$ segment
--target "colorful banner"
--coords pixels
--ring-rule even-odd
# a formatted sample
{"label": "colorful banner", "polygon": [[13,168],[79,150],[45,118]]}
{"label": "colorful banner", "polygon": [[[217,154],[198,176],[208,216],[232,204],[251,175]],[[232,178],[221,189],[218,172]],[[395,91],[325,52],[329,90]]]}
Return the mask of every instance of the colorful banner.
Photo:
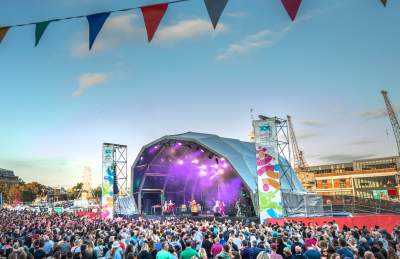
{"label": "colorful banner", "polygon": [[114,156],[114,146],[107,144],[103,144],[103,161],[102,168],[103,172],[102,189],[102,212],[101,214],[102,218],[106,218],[113,219],[113,212],[114,202],[113,197],[114,193],[113,192],[114,172],[115,168],[113,156]]}
{"label": "colorful banner", "polygon": [[256,156],[257,170],[258,186],[259,210],[260,222],[265,222],[266,219],[271,218],[279,218],[283,217],[283,213],[282,196],[280,188],[279,171],[280,173],[278,145],[277,132],[275,121],[275,118],[269,118],[271,119],[253,121],[254,132],[255,134]]}
{"label": "colorful banner", "polygon": [[47,28],[51,21],[45,21],[37,23],[36,22],[35,29],[35,47],[37,46],[44,32]]}
{"label": "colorful banner", "polygon": [[[35,33],[35,46],[37,46],[43,34],[50,22],[55,21],[64,21],[86,17],[89,22],[89,49],[91,49],[96,38],[102,27],[111,13],[132,11],[137,9],[141,9],[143,15],[149,43],[151,41],[170,3],[171,4],[175,4],[188,1],[189,0],[174,0],[174,1],[162,3],[154,5],[140,6],[115,10],[101,13],[96,13],[88,15],[78,15],[66,17],[55,18],[51,20],[17,24],[9,26],[0,27],[0,44],[11,27],[22,27],[34,25],[36,26]],[[205,5],[214,28],[215,29],[222,14],[227,4],[228,0],[204,0]],[[293,22],[294,21],[303,0],[281,0],[282,4]],[[385,7],[389,0],[379,0]]]}
{"label": "colorful banner", "polygon": [[388,200],[388,191],[386,190],[374,190],[372,191],[373,197],[373,199],[378,200]]}
{"label": "colorful banner", "polygon": [[205,5],[214,29],[216,29],[218,22],[223,11],[227,4],[228,0],[204,0]]}
{"label": "colorful banner", "polygon": [[9,27],[0,27],[0,44],[9,30],[11,28]]}
{"label": "colorful banner", "polygon": [[87,18],[89,25],[89,49],[90,51],[92,47],[95,40],[97,36],[110,14],[110,12],[103,12],[105,13],[101,13],[90,15],[88,15]]}
{"label": "colorful banner", "polygon": [[148,38],[148,42],[151,42],[152,39],[164,15],[168,7],[168,3],[162,3],[164,4],[160,4],[149,6],[141,7],[142,14],[143,16],[146,29]]}
{"label": "colorful banner", "polygon": [[298,11],[302,0],[281,0],[282,3],[285,9],[290,17],[292,21],[294,21],[296,17]]}

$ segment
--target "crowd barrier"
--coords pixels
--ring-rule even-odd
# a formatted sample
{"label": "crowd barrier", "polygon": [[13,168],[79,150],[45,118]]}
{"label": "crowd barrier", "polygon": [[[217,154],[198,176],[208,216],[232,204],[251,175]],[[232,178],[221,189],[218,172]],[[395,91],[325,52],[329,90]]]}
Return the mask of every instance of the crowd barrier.
{"label": "crowd barrier", "polygon": [[304,218],[299,217],[297,218],[290,218],[272,219],[268,219],[267,223],[277,224],[275,223],[282,224],[285,222],[294,221],[302,222],[306,224],[315,224],[322,225],[326,223],[335,221],[338,225],[341,230],[344,225],[351,227],[357,226],[360,228],[365,225],[368,229],[375,228],[373,227],[378,226],[391,232],[395,226],[400,224],[400,215],[355,215],[351,217],[326,217]]}

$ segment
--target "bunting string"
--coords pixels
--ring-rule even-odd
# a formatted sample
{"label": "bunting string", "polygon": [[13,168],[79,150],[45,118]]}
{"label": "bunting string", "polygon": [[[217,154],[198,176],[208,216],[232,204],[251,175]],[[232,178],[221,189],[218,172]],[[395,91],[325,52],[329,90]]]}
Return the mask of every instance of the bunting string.
{"label": "bunting string", "polygon": [[[97,36],[111,13],[126,12],[134,10],[141,10],[147,34],[148,41],[150,42],[153,38],[163,17],[167,10],[169,5],[189,1],[191,0],[173,0],[173,1],[157,4],[148,5],[119,9],[98,13],[57,18],[44,21],[23,23],[5,26],[0,26],[0,43],[3,41],[6,35],[12,28],[17,27],[29,26],[34,25],[35,27],[35,39],[34,46],[37,46],[45,31],[51,23],[61,21],[75,19],[86,18],[89,25],[89,50],[91,50]],[[206,8],[213,28],[216,29],[219,20],[229,0],[204,0],[204,4]],[[280,0],[283,6],[291,20],[294,21],[300,8],[302,0]],[[389,0],[380,0],[383,6],[387,6]]]}

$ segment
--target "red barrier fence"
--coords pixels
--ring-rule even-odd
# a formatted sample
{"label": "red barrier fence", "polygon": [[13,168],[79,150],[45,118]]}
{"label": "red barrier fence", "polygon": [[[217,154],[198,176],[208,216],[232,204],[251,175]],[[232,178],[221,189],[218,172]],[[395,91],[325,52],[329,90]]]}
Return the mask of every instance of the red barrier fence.
{"label": "red barrier fence", "polygon": [[272,219],[268,219],[268,223],[275,223],[282,224],[289,221],[300,221],[306,224],[315,224],[322,225],[326,223],[334,221],[338,224],[340,229],[342,229],[343,225],[350,227],[358,226],[359,227],[365,226],[369,229],[374,228],[372,227],[378,226],[387,230],[390,231],[397,225],[400,225],[400,215],[357,215],[352,217],[326,217],[304,218],[290,218]]}
{"label": "red barrier fence", "polygon": [[94,218],[99,214],[95,212],[77,212],[77,214],[76,212],[77,216],[81,217],[85,217],[85,216],[90,218]]}

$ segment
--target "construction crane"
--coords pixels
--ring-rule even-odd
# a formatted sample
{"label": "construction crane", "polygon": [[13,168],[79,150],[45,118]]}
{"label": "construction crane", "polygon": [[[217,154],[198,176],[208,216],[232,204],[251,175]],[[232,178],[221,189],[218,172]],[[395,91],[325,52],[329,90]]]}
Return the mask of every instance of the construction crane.
{"label": "construction crane", "polygon": [[295,134],[291,119],[291,116],[287,115],[288,127],[292,153],[293,153],[294,164],[294,168],[299,169],[303,170],[301,171],[306,171],[308,167],[308,166],[305,160],[303,151],[300,150],[298,146],[297,140]]}
{"label": "construction crane", "polygon": [[384,90],[381,91],[381,92],[383,96],[385,103],[387,111],[390,121],[392,125],[393,130],[395,137],[397,145],[399,157],[400,155],[400,127],[398,119],[388,96],[388,92]]}

